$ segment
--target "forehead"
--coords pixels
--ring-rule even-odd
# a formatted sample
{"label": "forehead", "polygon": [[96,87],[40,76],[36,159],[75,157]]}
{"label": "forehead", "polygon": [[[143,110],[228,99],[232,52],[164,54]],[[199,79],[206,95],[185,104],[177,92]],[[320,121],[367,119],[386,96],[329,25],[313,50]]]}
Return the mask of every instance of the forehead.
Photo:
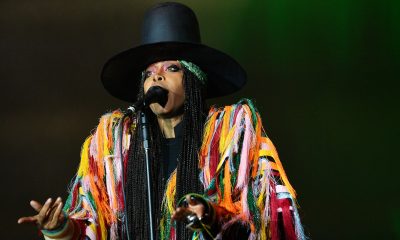
{"label": "forehead", "polygon": [[157,69],[163,67],[168,66],[172,64],[176,64],[176,65],[180,66],[180,63],[176,60],[167,60],[165,61],[156,62],[154,63],[149,65],[146,69],[147,70]]}

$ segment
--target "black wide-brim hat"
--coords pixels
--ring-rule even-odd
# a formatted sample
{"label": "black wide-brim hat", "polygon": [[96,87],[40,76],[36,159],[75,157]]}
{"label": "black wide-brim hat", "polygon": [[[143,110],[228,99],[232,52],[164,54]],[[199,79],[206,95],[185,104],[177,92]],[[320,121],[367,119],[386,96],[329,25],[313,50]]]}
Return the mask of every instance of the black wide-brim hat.
{"label": "black wide-brim hat", "polygon": [[201,70],[205,72],[207,76],[206,89],[206,97],[210,98],[224,96],[237,91],[243,87],[246,82],[246,73],[239,63],[225,53],[205,45],[201,43],[199,27],[197,19],[193,11],[183,4],[167,2],[159,4],[150,9],[145,15],[142,27],[142,43],[135,47],[122,52],[109,59],[104,66],[101,75],[102,82],[107,91],[112,95],[122,100],[135,103],[138,91],[141,87],[140,81],[142,72],[151,64],[157,62],[167,60],[183,60],[191,62],[199,66]]}

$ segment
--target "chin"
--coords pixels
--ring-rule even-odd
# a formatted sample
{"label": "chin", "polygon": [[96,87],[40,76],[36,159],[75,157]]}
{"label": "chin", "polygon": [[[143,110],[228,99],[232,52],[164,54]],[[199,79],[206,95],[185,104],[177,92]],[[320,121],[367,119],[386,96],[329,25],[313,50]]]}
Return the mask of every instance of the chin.
{"label": "chin", "polygon": [[150,108],[154,114],[158,116],[164,114],[168,112],[167,109],[163,108],[162,106],[157,103],[153,103],[155,104],[151,104],[150,107]]}

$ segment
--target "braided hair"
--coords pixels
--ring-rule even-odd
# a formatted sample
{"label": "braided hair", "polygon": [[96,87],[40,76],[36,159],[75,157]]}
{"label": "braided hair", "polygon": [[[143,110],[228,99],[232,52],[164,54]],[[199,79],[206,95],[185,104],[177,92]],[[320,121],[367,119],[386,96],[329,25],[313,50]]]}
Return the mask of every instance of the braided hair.
{"label": "braided hair", "polygon": [[[206,113],[204,98],[204,87],[197,77],[190,71],[183,67],[183,82],[185,94],[183,122],[183,136],[182,149],[178,159],[177,172],[177,179],[175,201],[188,193],[202,193],[202,187],[199,180],[198,155],[201,144]],[[127,181],[125,186],[127,215],[130,239],[149,239],[149,230],[147,198],[146,178],[145,165],[143,145],[141,139],[141,124],[138,122],[134,136],[132,136],[127,167]],[[164,171],[162,156],[163,137],[155,115],[147,108],[146,112],[149,124],[151,168],[152,198],[155,226],[159,225],[161,214],[161,205],[166,182],[168,177]],[[182,224],[178,223],[176,232],[177,240],[185,240],[191,238],[191,233]],[[142,87],[138,95],[140,97],[144,96],[144,91]],[[158,231],[155,232],[156,239],[159,239]],[[143,87],[144,76],[140,82]]]}

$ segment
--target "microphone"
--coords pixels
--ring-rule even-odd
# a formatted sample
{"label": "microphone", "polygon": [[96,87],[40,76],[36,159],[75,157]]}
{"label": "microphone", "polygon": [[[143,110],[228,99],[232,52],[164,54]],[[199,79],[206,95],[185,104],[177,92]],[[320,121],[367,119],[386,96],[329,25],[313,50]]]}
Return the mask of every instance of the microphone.
{"label": "microphone", "polygon": [[127,109],[127,114],[135,113],[136,112],[142,109],[147,107],[151,104],[156,102],[160,104],[164,108],[168,100],[168,90],[165,89],[159,86],[152,86],[147,92],[144,97],[140,99]]}

